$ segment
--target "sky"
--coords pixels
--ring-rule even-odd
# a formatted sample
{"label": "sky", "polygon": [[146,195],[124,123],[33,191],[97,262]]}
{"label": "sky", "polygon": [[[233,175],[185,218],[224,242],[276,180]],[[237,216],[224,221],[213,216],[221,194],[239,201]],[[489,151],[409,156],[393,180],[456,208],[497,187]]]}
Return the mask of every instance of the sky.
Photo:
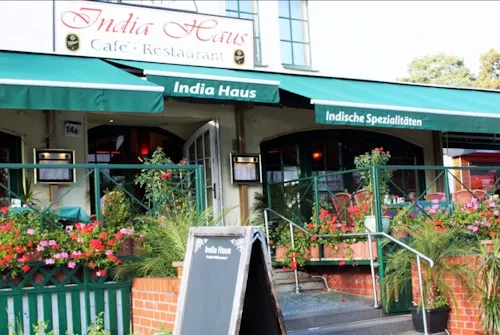
{"label": "sky", "polygon": [[332,30],[324,33],[335,34],[335,45],[331,47],[332,53],[324,55],[323,63],[329,61],[336,76],[385,80],[392,80],[405,75],[409,63],[415,58],[442,52],[455,55],[464,59],[466,65],[476,74],[479,70],[479,56],[491,48],[500,51],[500,1],[329,1],[329,11],[316,12],[310,18],[324,20]]}

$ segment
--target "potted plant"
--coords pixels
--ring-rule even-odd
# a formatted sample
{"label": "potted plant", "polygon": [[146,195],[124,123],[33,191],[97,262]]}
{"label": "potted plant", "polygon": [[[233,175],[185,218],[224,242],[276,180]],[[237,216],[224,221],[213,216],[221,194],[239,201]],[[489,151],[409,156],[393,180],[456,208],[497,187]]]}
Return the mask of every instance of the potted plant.
{"label": "potted plant", "polygon": [[[365,204],[356,204],[359,206],[367,206],[369,212],[365,216],[365,229],[370,232],[377,232],[376,218],[374,214],[375,203],[374,202],[374,193],[376,185],[374,185],[374,180],[372,168],[374,167],[386,165],[391,156],[389,151],[384,151],[383,148],[376,148],[371,151],[356,157],[355,158],[354,163],[357,169],[361,169],[360,174],[362,189],[365,193],[364,200]],[[378,187],[379,193],[381,197],[389,193],[389,189],[388,183],[392,177],[392,171],[385,169],[379,169]],[[390,216],[382,216],[383,232],[388,233],[390,228]]]}
{"label": "potted plant", "polygon": [[[450,307],[449,300],[456,306],[456,301],[453,289],[446,283],[446,277],[453,276],[462,282],[465,288],[469,288],[469,268],[463,264],[452,264],[449,258],[473,254],[474,246],[471,240],[463,237],[466,232],[460,227],[456,226],[447,228],[438,220],[421,220],[421,224],[412,225],[403,229],[410,235],[411,239],[409,246],[429,257],[435,262],[432,268],[426,260],[421,259],[423,287],[422,299],[425,303],[425,312],[427,317],[428,329],[431,333],[442,332],[446,330],[449,317]],[[384,299],[387,306],[394,297],[396,289],[405,290],[397,285],[412,279],[412,272],[415,277],[416,262],[416,254],[402,247],[395,252],[387,255],[387,263],[385,277],[387,288],[385,292]],[[416,331],[423,332],[422,300],[418,305],[410,308],[412,314],[413,322]]]}
{"label": "potted plant", "polygon": [[500,239],[495,237],[492,241],[491,247],[489,247],[482,242],[480,246],[481,254],[481,261],[476,273],[476,277],[478,280],[476,289],[480,297],[480,303],[482,318],[482,328],[484,332],[483,335],[495,335],[500,334]]}

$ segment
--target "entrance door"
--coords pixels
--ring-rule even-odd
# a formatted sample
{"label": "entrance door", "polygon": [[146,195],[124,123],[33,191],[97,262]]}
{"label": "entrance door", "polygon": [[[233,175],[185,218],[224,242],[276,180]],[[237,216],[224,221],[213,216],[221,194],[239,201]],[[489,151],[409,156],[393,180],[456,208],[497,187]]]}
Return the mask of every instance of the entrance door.
{"label": "entrance door", "polygon": [[209,122],[197,130],[186,142],[184,148],[185,157],[187,157],[189,164],[203,165],[205,174],[205,204],[207,208],[212,206],[214,216],[219,216],[222,212],[222,194],[221,181],[220,158],[219,133],[219,123],[217,119]]}

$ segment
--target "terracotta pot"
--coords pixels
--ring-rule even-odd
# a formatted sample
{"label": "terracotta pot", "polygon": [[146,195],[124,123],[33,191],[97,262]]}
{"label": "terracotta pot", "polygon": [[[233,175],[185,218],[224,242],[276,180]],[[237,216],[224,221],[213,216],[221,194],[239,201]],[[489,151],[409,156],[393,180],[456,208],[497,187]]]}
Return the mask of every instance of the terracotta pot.
{"label": "terracotta pot", "polygon": [[275,261],[279,261],[277,262],[284,260],[286,256],[286,248],[282,246],[278,245],[277,245],[275,249]]}
{"label": "terracotta pot", "polygon": [[[361,242],[357,242],[353,244],[349,245],[348,243],[341,243],[335,247],[329,246],[324,246],[323,256],[325,259],[340,260],[344,260],[348,258],[349,252],[351,255],[353,260],[369,260],[370,256],[369,245],[367,241],[363,241]],[[374,259],[378,258],[377,244],[374,240],[372,243],[372,250]],[[352,251],[348,252],[349,247]]]}
{"label": "terracotta pot", "polygon": [[391,232],[391,236],[395,237],[396,238],[405,238],[409,237],[409,234],[406,232],[402,231],[392,230]]}
{"label": "terracotta pot", "polygon": [[36,272],[33,277],[33,280],[36,285],[37,286],[38,286],[42,283],[45,278],[45,275],[40,272]]}
{"label": "terracotta pot", "polygon": [[482,240],[481,243],[482,246],[485,247],[488,252],[492,252],[494,247],[493,242],[492,240]]}
{"label": "terracotta pot", "polygon": [[305,258],[307,259],[305,260],[319,260],[319,256],[320,254],[318,245],[316,245],[307,250]]}

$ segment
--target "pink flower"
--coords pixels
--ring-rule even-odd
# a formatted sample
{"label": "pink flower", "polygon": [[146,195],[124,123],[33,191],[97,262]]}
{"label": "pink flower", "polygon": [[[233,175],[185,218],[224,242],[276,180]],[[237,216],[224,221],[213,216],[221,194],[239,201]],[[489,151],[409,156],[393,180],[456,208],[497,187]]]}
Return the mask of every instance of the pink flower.
{"label": "pink flower", "polygon": [[496,210],[492,213],[496,216],[499,216],[500,215],[500,211],[498,210]]}
{"label": "pink flower", "polygon": [[494,202],[490,202],[489,204],[490,205],[488,206],[492,208],[496,206]]}
{"label": "pink flower", "polygon": [[68,233],[72,231],[73,229],[73,227],[71,226],[66,226],[65,229],[66,232]]}
{"label": "pink flower", "polygon": [[41,252],[45,250],[46,249],[42,246],[39,246],[35,249],[39,252]]}
{"label": "pink flower", "polygon": [[105,253],[105,255],[112,255],[113,253],[113,251],[111,250],[106,250]]}
{"label": "pink flower", "polygon": [[61,258],[66,259],[69,257],[68,253],[64,252],[63,252],[59,255],[61,255]]}
{"label": "pink flower", "polygon": [[46,259],[45,262],[46,265],[51,265],[55,264],[55,260],[53,259]]}
{"label": "pink flower", "polygon": [[433,199],[432,202],[432,204],[439,204],[439,200],[437,199]]}
{"label": "pink flower", "polygon": [[35,230],[33,229],[28,229],[27,232],[28,235],[34,235],[35,234]]}
{"label": "pink flower", "polygon": [[74,251],[73,250],[72,255],[77,256],[81,256],[82,254],[82,252],[80,251]]}
{"label": "pink flower", "polygon": [[51,240],[48,242],[50,247],[51,245],[52,247],[57,245],[57,242],[55,240]]}
{"label": "pink flower", "polygon": [[59,209],[59,205],[55,204],[57,205],[55,205],[52,207],[54,211],[58,211]]}
{"label": "pink flower", "polygon": [[466,228],[468,229],[472,231],[472,232],[476,232],[478,231],[478,227],[476,226],[470,225]]}
{"label": "pink flower", "polygon": [[48,247],[49,246],[49,242],[45,240],[43,240],[40,242],[40,246],[44,247]]}
{"label": "pink flower", "polygon": [[76,263],[74,262],[69,262],[68,264],[68,268],[73,269],[76,267]]}

